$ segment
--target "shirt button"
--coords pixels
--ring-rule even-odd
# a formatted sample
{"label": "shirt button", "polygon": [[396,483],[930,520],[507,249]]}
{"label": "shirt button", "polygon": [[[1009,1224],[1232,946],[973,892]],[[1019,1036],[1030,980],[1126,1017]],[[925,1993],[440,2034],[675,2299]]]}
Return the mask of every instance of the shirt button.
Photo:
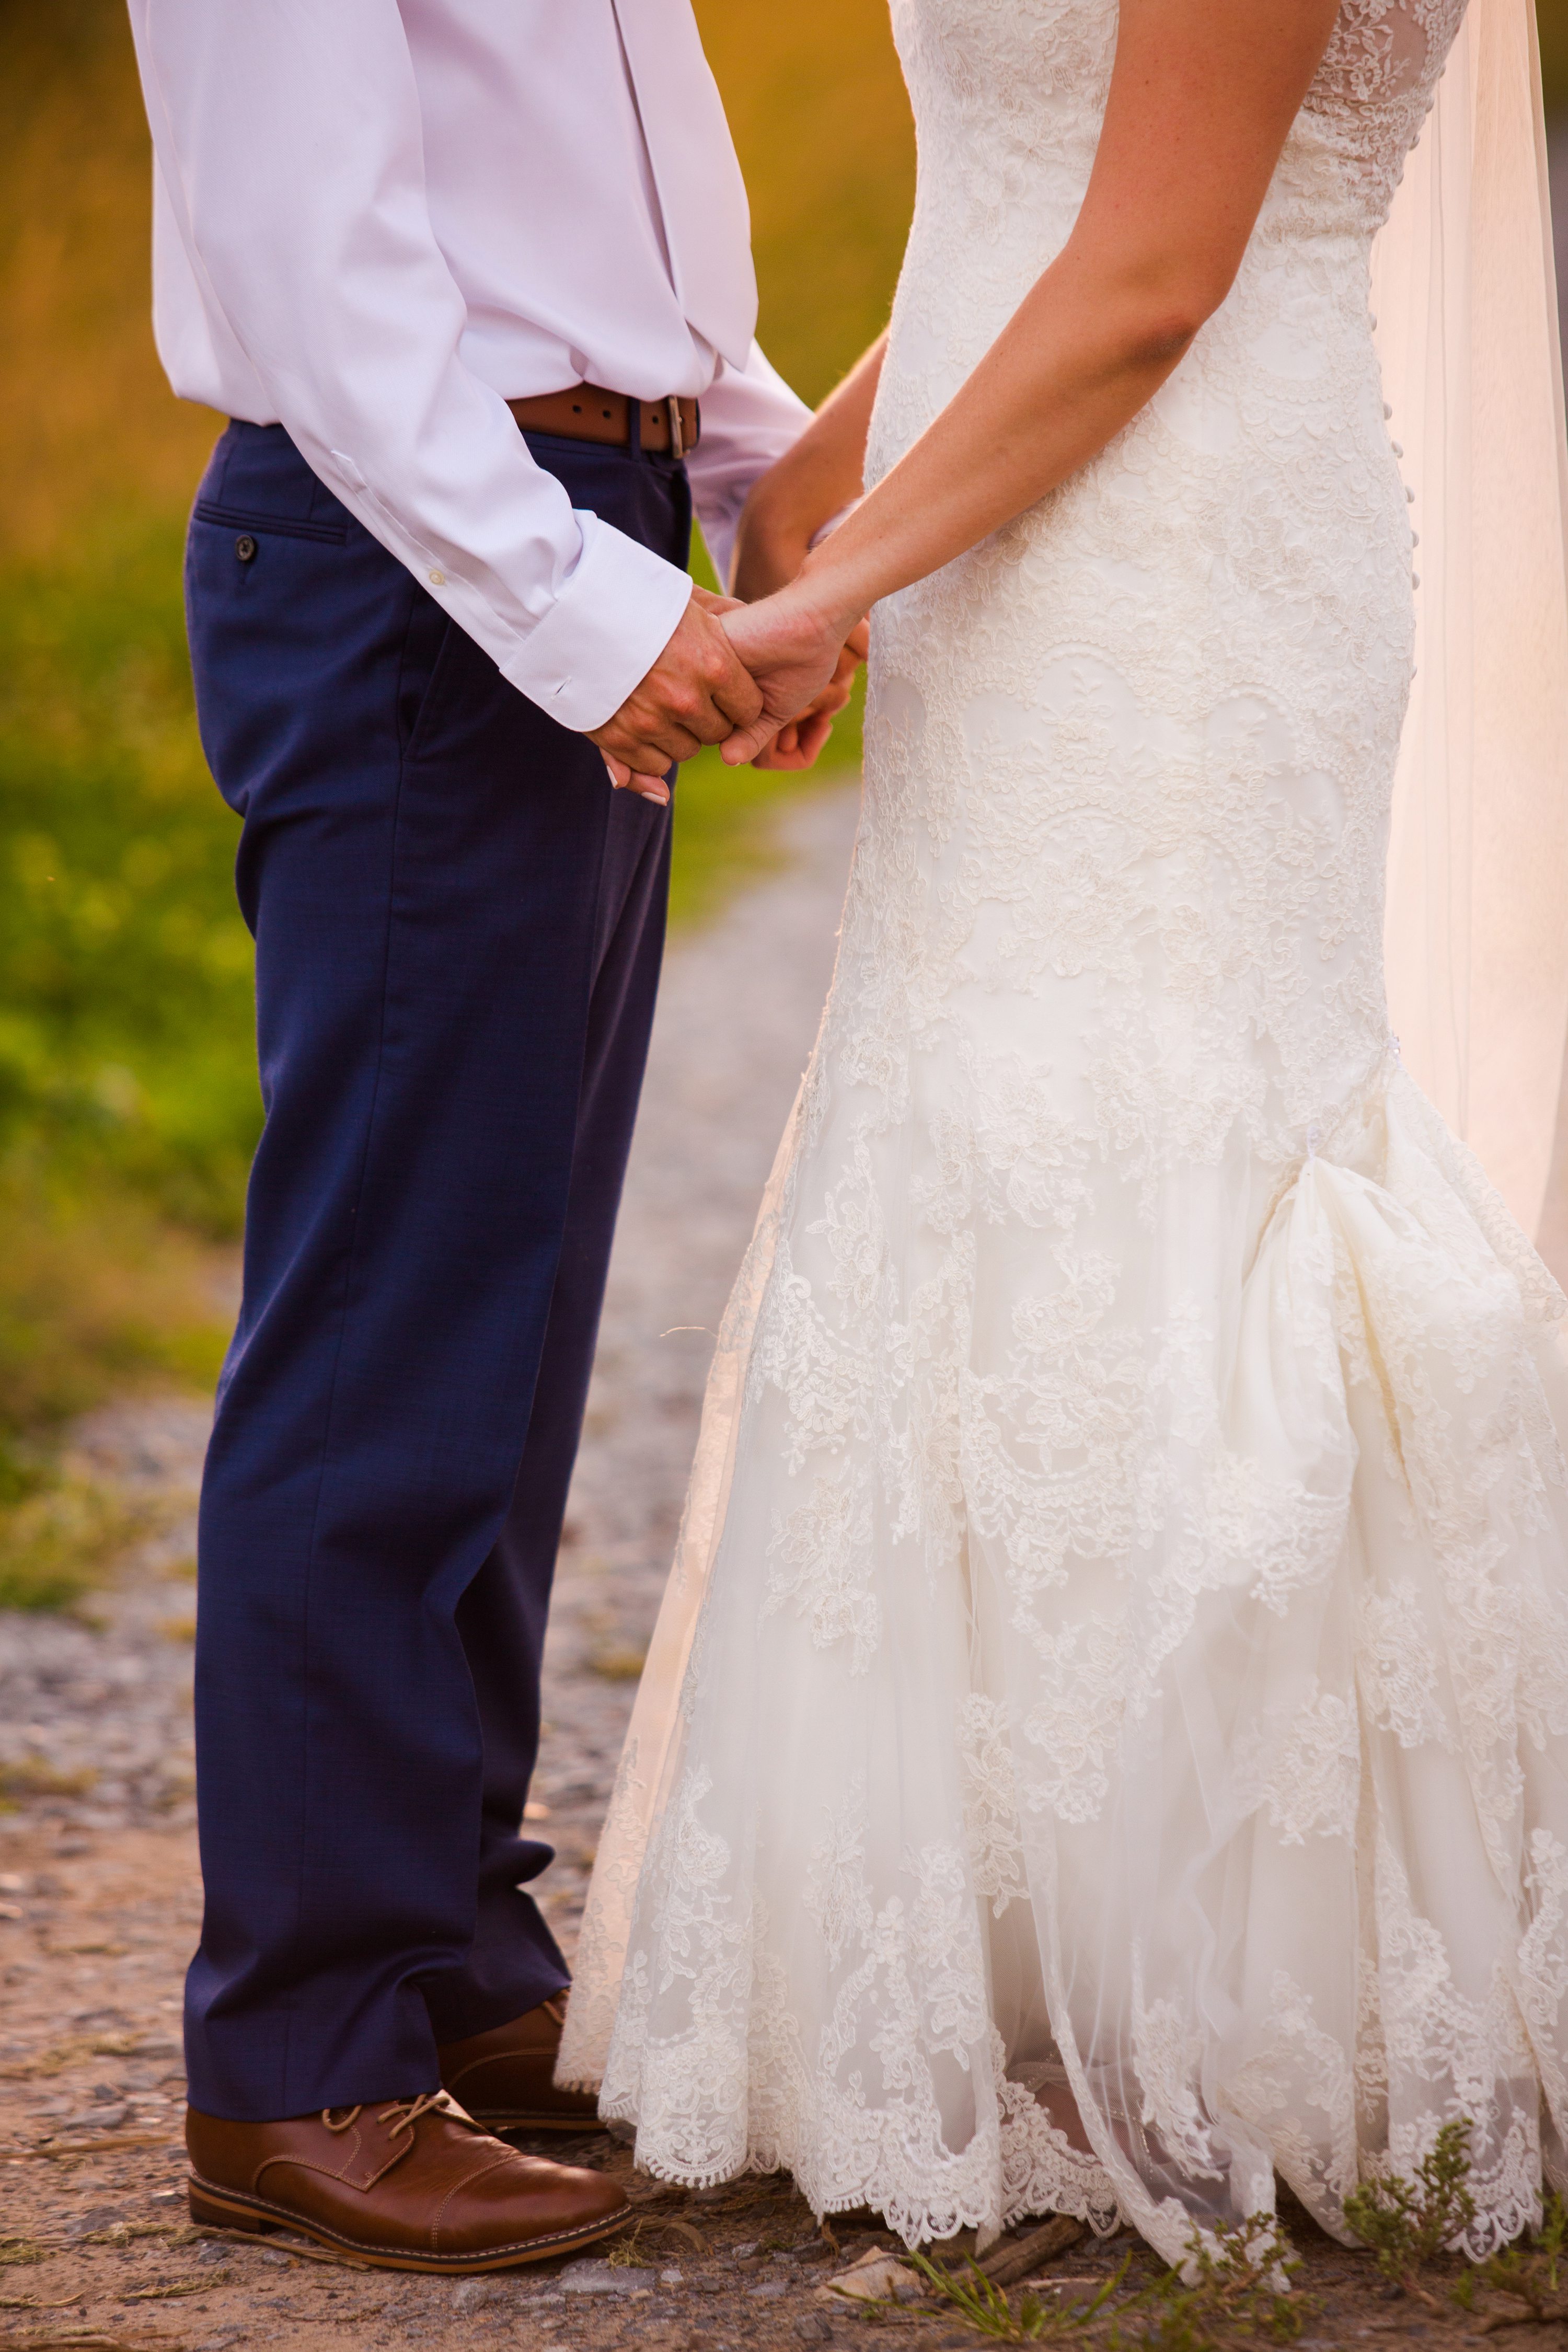
{"label": "shirt button", "polygon": [[438,569],[434,569],[429,572],[428,577],[431,584],[438,587],[446,584],[446,575],[444,572]]}
{"label": "shirt button", "polygon": [[244,532],[237,538],[235,544],[236,556],[243,563],[248,563],[253,561],[258,551],[258,542],[254,536]]}

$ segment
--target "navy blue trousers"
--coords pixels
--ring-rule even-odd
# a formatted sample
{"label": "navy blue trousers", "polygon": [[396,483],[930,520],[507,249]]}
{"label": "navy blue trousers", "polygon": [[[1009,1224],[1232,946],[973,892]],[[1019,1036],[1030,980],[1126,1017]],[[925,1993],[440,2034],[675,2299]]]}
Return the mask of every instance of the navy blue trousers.
{"label": "navy blue trousers", "polygon": [[[206,1907],[185,1998],[190,2101],[205,2113],[255,2121],[435,2088],[437,2043],[500,2024],[563,1988],[569,1971],[526,1886],[552,1853],[520,1832],[539,1735],[539,1671],[548,1598],[654,1003],[668,890],[668,814],[610,787],[596,749],[531,704],[312,474],[281,428],[234,424],[221,437],[195,507],[187,553],[188,620],[203,743],[222,793],[243,820],[237,887],[256,943],[258,1045],[266,1121],[248,1191],[243,1307],[224,1372],[201,1502],[196,1692],[198,1807]],[[531,436],[533,452],[586,508],[684,566],[691,521],[685,470],[668,459]]]}

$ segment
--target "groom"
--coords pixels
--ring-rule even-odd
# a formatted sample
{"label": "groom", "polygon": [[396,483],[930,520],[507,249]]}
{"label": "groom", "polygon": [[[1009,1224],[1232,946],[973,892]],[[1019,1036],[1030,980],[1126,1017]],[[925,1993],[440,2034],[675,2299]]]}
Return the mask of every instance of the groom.
{"label": "groom", "polygon": [[230,416],[197,498],[186,560],[191,643],[204,748],[242,825],[237,890],[255,940],[265,1129],[249,1190],[243,1308],[222,1381],[202,1501],[196,1734],[205,1917],[185,2003],[193,2212],[211,2223],[295,2227],[374,2263],[459,2273],[552,2254],[618,2227],[626,2205],[605,2177],[519,2154],[471,2124],[581,2127],[594,2109],[551,2081],[568,1969],[525,1886],[552,1856],[519,1831],[537,1746],[543,1622],[661,958],[669,836],[663,770],[754,718],[763,698],[686,569],[692,498],[720,563],[750,484],[794,440],[807,415],[757,352],[744,189],[686,0],[130,0],[157,160],[154,272],[158,345],[176,391]]}

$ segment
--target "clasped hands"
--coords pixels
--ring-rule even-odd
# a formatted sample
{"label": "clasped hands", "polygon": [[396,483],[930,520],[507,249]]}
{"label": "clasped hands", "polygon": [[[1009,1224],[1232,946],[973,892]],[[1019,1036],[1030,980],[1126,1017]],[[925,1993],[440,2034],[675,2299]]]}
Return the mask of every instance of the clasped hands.
{"label": "clasped hands", "polygon": [[850,695],[856,668],[865,657],[868,633],[865,620],[846,628],[791,587],[751,604],[695,587],[680,623],[652,667],[609,720],[590,731],[615,783],[663,805],[670,798],[665,774],[670,764],[689,758],[704,744],[718,744],[727,764],[801,770],[812,766]]}

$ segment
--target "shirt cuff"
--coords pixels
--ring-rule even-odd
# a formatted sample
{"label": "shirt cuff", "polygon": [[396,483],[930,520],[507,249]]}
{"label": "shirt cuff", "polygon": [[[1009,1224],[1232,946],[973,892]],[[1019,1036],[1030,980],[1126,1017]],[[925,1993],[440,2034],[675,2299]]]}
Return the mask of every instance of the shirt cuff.
{"label": "shirt cuff", "polygon": [[574,511],[583,537],[583,554],[545,614],[500,667],[510,682],[566,728],[584,732],[606,721],[647,672],[673,635],[690,600],[691,577],[589,511]]}

